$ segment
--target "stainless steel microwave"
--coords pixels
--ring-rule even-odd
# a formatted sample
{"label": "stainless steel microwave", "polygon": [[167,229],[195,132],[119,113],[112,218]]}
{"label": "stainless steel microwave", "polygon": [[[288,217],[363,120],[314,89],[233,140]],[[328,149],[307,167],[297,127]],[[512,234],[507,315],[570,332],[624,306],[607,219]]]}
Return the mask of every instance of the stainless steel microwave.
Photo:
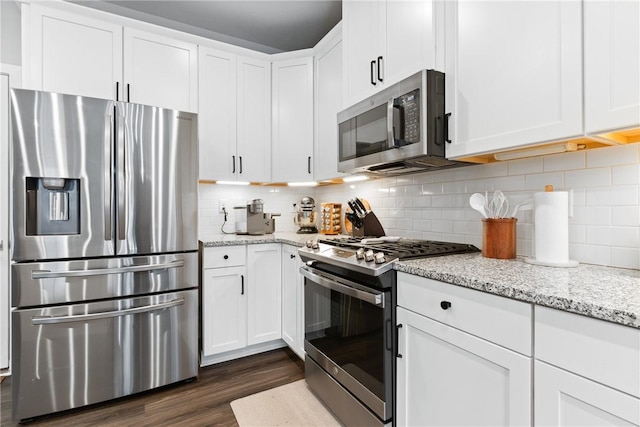
{"label": "stainless steel microwave", "polygon": [[365,173],[379,175],[392,175],[458,166],[464,163],[446,160],[445,155],[445,146],[447,138],[447,115],[445,115],[445,74],[434,70],[423,70],[338,113],[338,171],[348,173]]}

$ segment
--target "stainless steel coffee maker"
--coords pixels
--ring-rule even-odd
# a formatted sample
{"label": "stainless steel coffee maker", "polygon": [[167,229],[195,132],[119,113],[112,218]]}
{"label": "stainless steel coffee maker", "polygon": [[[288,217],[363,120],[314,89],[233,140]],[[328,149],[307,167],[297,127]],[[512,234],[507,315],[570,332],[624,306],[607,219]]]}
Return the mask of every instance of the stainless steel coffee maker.
{"label": "stainless steel coffee maker", "polygon": [[299,227],[298,234],[306,234],[319,233],[316,225],[317,219],[317,215],[315,211],[315,202],[313,198],[306,196],[301,199],[301,201],[296,205],[296,214],[294,218],[295,224]]}

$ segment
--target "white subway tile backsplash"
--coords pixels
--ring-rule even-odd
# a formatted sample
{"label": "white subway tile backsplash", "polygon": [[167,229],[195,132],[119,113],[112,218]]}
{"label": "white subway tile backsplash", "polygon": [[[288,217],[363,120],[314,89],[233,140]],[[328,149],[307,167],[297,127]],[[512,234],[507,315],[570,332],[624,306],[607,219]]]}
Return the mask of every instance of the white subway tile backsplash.
{"label": "white subway tile backsplash", "polygon": [[[203,184],[199,185],[199,233],[201,237],[220,233],[224,215],[218,213],[219,200],[241,204],[254,198],[263,198],[266,212],[280,212],[283,216],[276,219],[276,231],[295,231],[293,203],[297,203],[305,194],[313,197],[319,207],[322,202],[342,203],[346,208],[346,201],[354,197],[366,198],[385,228],[386,234],[410,238],[449,241],[473,244],[480,248],[482,244],[482,216],[468,205],[469,196],[476,192],[491,194],[496,188],[504,191],[512,207],[550,184],[558,190],[574,189],[574,217],[569,219],[570,258],[581,262],[640,269],[640,165],[639,159],[640,144],[608,148],[489,164],[477,165],[389,178],[370,180],[356,183],[309,188],[255,186],[239,187]],[[518,211],[517,244],[518,255],[531,256],[533,252],[533,211]],[[232,211],[224,230],[232,232],[235,224]]]}
{"label": "white subway tile backsplash", "polygon": [[591,169],[585,169],[565,172],[564,184],[565,188],[583,188],[596,187],[611,186],[611,168],[593,168]]}
{"label": "white subway tile backsplash", "polygon": [[635,165],[618,166],[612,167],[612,185],[621,185],[636,184],[640,184],[640,164],[633,164]]}
{"label": "white subway tile backsplash", "polygon": [[527,158],[523,159],[515,160],[508,162],[508,175],[521,175],[539,173],[543,172],[543,157],[535,157],[533,158]]}
{"label": "white subway tile backsplash", "polygon": [[564,174],[560,172],[554,172],[552,173],[546,173],[527,175],[525,178],[525,189],[535,191],[544,191],[545,185],[551,185],[558,189],[564,188]]}
{"label": "white subway tile backsplash", "polygon": [[582,150],[577,152],[565,153],[547,156],[543,157],[543,166],[544,172],[564,171],[578,169],[584,169],[586,165],[586,153]]}
{"label": "white subway tile backsplash", "polygon": [[628,144],[590,150],[586,152],[587,163],[585,167],[590,168],[608,166],[613,166],[631,164],[636,164],[640,163],[638,145],[636,144]]}

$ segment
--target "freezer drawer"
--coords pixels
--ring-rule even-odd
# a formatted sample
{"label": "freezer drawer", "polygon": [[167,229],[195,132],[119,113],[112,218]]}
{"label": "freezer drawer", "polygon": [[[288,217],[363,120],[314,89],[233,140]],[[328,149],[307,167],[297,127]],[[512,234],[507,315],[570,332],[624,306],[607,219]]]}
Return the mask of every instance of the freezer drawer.
{"label": "freezer drawer", "polygon": [[23,419],[107,400],[154,388],[197,376],[198,361],[197,340],[197,289],[179,292],[93,303],[13,311],[12,386],[14,419]]}
{"label": "freezer drawer", "polygon": [[173,291],[197,287],[197,252],[164,255],[60,261],[21,263],[12,265],[12,307],[28,307],[90,301]]}

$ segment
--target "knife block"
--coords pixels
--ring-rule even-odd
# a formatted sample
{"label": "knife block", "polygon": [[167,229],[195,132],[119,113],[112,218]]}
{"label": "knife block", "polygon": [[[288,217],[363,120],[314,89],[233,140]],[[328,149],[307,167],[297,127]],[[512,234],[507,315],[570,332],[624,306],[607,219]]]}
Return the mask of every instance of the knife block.
{"label": "knife block", "polygon": [[351,235],[355,237],[362,237],[366,236],[379,237],[385,236],[385,232],[380,222],[376,216],[373,212],[369,212],[362,220],[363,224],[359,229],[352,225]]}

